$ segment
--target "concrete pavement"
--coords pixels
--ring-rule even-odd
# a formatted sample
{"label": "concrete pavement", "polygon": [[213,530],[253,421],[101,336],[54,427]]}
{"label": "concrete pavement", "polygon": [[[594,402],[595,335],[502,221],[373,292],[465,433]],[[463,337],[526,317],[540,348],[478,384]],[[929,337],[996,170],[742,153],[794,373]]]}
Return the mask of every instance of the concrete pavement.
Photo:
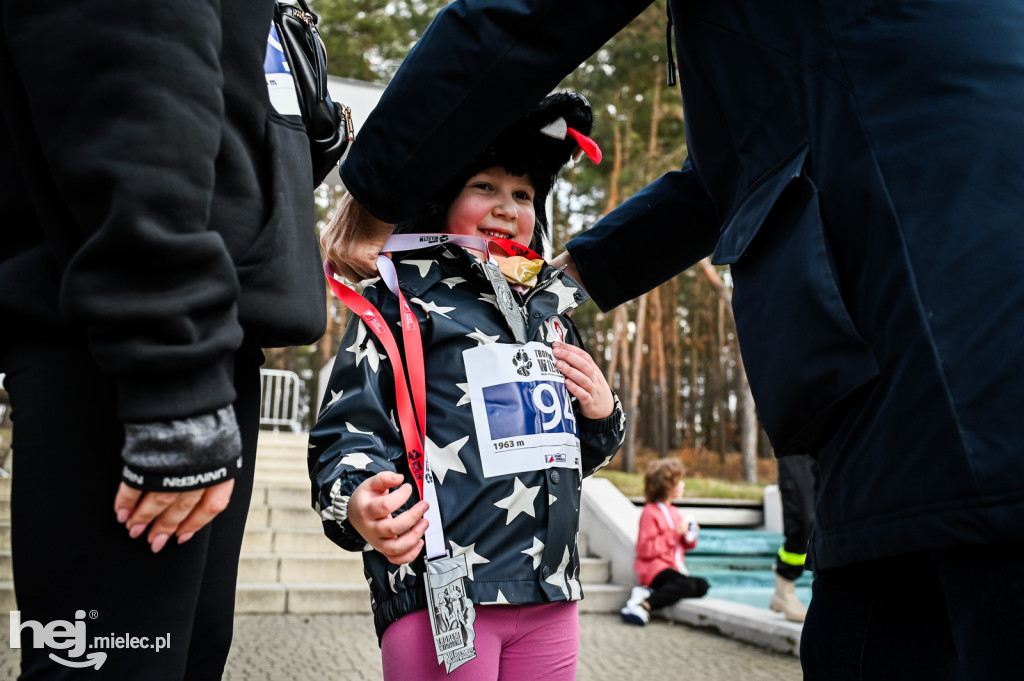
{"label": "concrete pavement", "polygon": [[[623,624],[617,615],[583,614],[581,618],[581,650],[577,681],[620,681],[685,678],[696,681],[772,681],[801,678],[800,663],[795,657],[752,646],[706,631],[657,619],[644,628]],[[236,619],[236,634],[224,681],[284,681],[329,678],[333,681],[367,681],[381,679],[380,655],[370,615],[238,615]]]}
{"label": "concrete pavement", "polygon": [[[684,678],[694,681],[773,681],[802,678],[799,661],[791,655],[769,651],[706,631],[657,619],[644,628],[623,624],[615,614],[581,614],[581,650],[577,681],[643,681]],[[369,681],[381,679],[380,655],[370,615],[241,615],[236,616],[235,638],[223,681],[308,681],[316,678],[334,681]],[[10,649],[6,635],[0,645],[0,679],[17,679],[19,651]]]}

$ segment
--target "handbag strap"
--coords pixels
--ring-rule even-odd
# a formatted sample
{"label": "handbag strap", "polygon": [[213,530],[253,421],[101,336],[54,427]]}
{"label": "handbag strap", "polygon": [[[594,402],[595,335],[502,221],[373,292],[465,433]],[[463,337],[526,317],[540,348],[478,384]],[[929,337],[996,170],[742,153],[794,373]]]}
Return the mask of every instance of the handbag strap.
{"label": "handbag strap", "polygon": [[312,12],[305,0],[295,0],[305,14],[309,15],[312,19],[313,24],[316,24],[318,21],[318,16]]}

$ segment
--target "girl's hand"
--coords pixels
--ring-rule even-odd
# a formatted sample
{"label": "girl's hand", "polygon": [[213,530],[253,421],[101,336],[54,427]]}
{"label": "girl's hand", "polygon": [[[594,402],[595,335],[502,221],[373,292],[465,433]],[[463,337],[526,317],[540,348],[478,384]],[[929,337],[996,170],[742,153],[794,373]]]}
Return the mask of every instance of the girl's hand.
{"label": "girl's hand", "polygon": [[556,367],[564,374],[566,388],[578,400],[582,414],[589,419],[604,419],[614,412],[614,399],[610,388],[604,376],[590,355],[582,349],[567,343],[555,342],[552,347],[556,362]]}
{"label": "girl's hand", "polygon": [[348,518],[352,526],[371,546],[397,565],[409,563],[416,558],[424,545],[423,537],[429,521],[423,517],[429,504],[421,500],[408,510],[396,516],[392,515],[411,497],[412,486],[404,482],[403,476],[393,472],[381,472],[361,483],[351,495],[348,507]]}

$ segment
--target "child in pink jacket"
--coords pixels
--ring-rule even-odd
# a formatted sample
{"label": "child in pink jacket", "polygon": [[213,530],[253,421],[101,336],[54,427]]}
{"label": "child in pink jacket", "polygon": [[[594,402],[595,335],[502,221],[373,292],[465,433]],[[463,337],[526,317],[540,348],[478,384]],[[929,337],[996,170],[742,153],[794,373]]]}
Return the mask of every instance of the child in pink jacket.
{"label": "child in pink jacket", "polygon": [[704,578],[690,577],[684,561],[684,552],[696,547],[700,527],[692,517],[682,518],[679,512],[669,501],[683,496],[683,464],[677,459],[663,459],[652,462],[646,470],[644,480],[645,505],[640,518],[634,567],[640,586],[634,587],[629,600],[620,613],[624,621],[643,626],[649,621],[651,611],[668,606],[683,598],[695,598],[705,595],[709,585]]}

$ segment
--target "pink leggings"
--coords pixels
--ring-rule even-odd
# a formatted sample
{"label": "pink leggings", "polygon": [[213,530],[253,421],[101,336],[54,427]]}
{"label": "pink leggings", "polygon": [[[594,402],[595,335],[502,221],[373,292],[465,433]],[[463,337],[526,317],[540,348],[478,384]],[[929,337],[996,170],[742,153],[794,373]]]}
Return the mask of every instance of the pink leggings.
{"label": "pink leggings", "polygon": [[421,681],[520,681],[524,679],[543,679],[547,681],[571,681],[575,680],[579,645],[579,627],[576,601],[533,605],[496,605],[476,606],[475,641],[477,657],[447,675],[443,662],[438,665],[426,609],[410,613],[389,626],[382,639],[383,681],[405,681],[412,678]]}

